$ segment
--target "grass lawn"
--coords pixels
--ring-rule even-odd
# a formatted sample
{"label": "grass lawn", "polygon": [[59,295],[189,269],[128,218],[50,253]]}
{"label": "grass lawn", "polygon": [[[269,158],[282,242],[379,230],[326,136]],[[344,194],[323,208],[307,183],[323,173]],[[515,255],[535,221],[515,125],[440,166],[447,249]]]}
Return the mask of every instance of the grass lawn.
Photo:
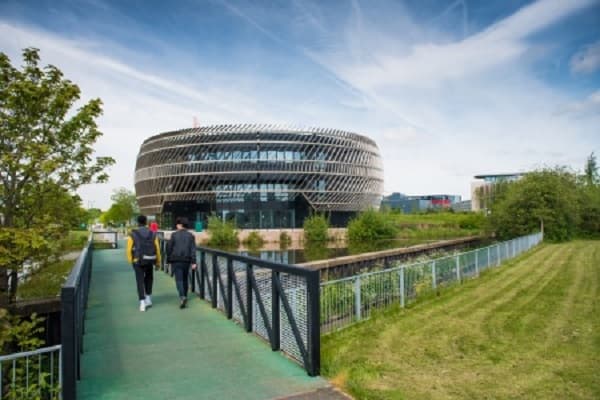
{"label": "grass lawn", "polygon": [[576,241],[571,243],[543,245],[495,269],[487,271],[480,278],[443,290],[439,296],[415,303],[407,309],[396,307],[376,315],[370,320],[347,329],[324,337],[322,343],[322,373],[358,399],[600,399],[600,241]]}
{"label": "grass lawn", "polygon": [[47,266],[33,274],[24,282],[19,284],[17,291],[17,297],[20,299],[31,299],[52,297],[60,295],[61,287],[74,265],[74,260],[63,260]]}

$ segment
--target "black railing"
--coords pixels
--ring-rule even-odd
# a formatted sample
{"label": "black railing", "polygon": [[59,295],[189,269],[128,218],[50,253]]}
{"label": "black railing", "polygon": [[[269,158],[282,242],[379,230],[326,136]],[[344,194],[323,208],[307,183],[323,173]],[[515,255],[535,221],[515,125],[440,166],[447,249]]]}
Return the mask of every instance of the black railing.
{"label": "black railing", "polygon": [[114,231],[92,231],[92,239],[96,245],[96,248],[102,248],[105,244],[110,248],[116,249],[118,246],[118,232]]}
{"label": "black railing", "polygon": [[62,355],[62,400],[76,400],[76,381],[80,379],[80,358],[83,351],[83,337],[85,330],[85,315],[90,284],[92,265],[93,242],[91,238],[81,253],[61,290],[61,333]]}
{"label": "black railing", "polygon": [[[319,272],[292,265],[278,263],[203,247],[198,247],[198,269],[190,271],[191,289],[201,298],[209,302],[213,307],[222,311],[227,317],[242,325],[247,332],[253,332],[268,341],[273,351],[282,351],[302,365],[310,376],[318,376],[320,371],[320,307]],[[162,241],[162,268],[167,274],[171,272],[164,255],[166,242]]]}

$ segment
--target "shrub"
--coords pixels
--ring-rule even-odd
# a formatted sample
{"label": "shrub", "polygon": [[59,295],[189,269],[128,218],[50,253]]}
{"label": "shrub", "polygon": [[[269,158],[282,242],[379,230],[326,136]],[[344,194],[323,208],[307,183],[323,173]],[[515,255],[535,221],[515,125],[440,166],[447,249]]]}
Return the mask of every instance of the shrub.
{"label": "shrub", "polygon": [[209,246],[226,247],[234,247],[239,244],[238,233],[235,228],[235,223],[232,221],[223,221],[219,218],[215,216],[208,217],[208,225],[207,229],[210,234],[210,238],[208,242]]}
{"label": "shrub", "polygon": [[258,232],[254,231],[253,231],[244,239],[243,243],[250,248],[254,248],[257,249],[263,246],[265,242],[263,238]]}
{"label": "shrub", "polygon": [[287,232],[283,231],[281,231],[279,239],[280,247],[286,248],[287,247],[290,245],[292,240],[290,235]]}
{"label": "shrub", "polygon": [[327,220],[324,215],[314,214],[305,219],[303,226],[304,230],[304,239],[308,242],[324,242],[328,240],[328,232],[329,224]]}
{"label": "shrub", "polygon": [[397,235],[398,230],[388,212],[380,212],[371,209],[362,213],[357,217],[350,221],[347,233],[349,242],[364,243],[393,239]]}

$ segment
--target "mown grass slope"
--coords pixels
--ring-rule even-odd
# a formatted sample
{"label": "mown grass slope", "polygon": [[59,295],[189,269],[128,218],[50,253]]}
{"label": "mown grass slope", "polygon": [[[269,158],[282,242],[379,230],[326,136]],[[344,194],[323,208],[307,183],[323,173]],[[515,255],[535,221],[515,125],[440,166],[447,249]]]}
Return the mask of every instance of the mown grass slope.
{"label": "mown grass slope", "polygon": [[407,309],[394,308],[381,313],[370,320],[324,338],[322,361],[324,374],[358,399],[600,399],[600,241],[576,241],[564,244],[543,245],[464,284],[443,290],[438,297],[419,302]]}

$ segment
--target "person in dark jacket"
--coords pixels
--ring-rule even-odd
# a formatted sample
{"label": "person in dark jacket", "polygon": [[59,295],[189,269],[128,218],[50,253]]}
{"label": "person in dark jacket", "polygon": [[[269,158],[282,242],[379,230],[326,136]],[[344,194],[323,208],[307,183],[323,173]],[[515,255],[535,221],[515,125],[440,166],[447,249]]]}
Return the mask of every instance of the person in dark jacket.
{"label": "person in dark jacket", "polygon": [[[140,303],[140,311],[144,312],[148,308],[152,306],[151,298],[153,282],[153,268],[152,264],[159,265],[161,261],[160,256],[160,249],[158,239],[155,234],[150,231],[146,226],[147,221],[147,217],[140,214],[137,218],[138,225],[137,233],[133,231],[128,238],[127,243],[126,254],[128,261],[133,267],[135,274],[138,296]],[[154,248],[155,260],[148,262],[138,259],[135,249],[142,244],[135,242],[145,238],[151,240]]]}
{"label": "person in dark jacket", "polygon": [[180,298],[180,309],[185,308],[187,303],[188,283],[188,278],[190,265],[192,269],[196,269],[196,251],[195,236],[187,230],[188,226],[188,222],[187,218],[177,218],[176,223],[177,230],[172,234],[170,239],[167,244],[167,262],[171,264],[172,270],[174,274],[178,293]]}

